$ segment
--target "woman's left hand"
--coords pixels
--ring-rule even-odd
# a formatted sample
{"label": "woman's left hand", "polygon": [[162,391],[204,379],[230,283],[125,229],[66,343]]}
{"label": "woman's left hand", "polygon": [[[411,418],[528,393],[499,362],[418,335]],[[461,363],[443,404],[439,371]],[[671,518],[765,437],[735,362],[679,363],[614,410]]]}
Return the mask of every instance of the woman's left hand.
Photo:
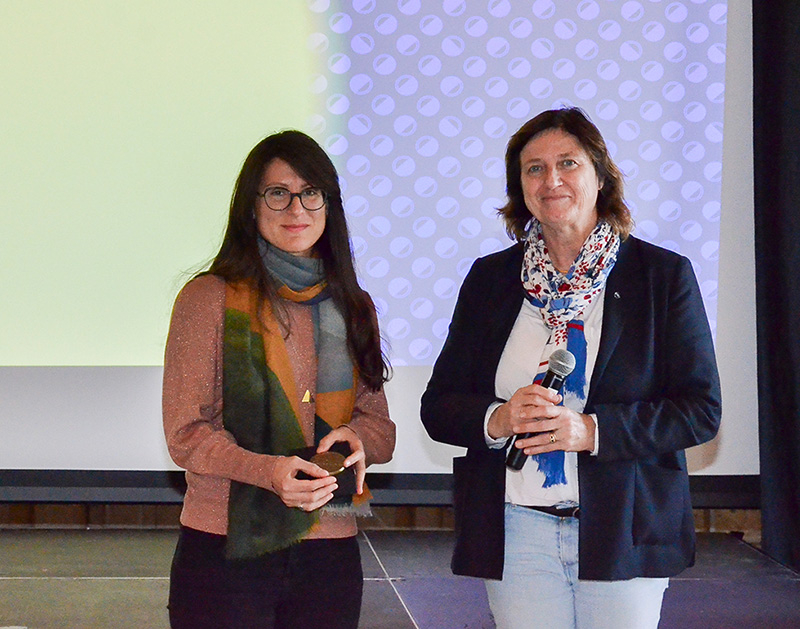
{"label": "woman's left hand", "polygon": [[581,451],[594,451],[596,426],[594,421],[590,415],[578,413],[564,406],[550,406],[541,408],[542,412],[539,419],[528,422],[520,432],[531,433],[532,437],[524,439],[520,438],[516,440],[515,446],[524,448],[525,454],[530,455],[559,450],[580,452]]}
{"label": "woman's left hand", "polygon": [[339,442],[345,442],[349,444],[351,453],[345,460],[343,464],[346,468],[355,465],[356,481],[356,488],[357,494],[363,493],[363,487],[366,470],[365,455],[363,443],[353,428],[351,428],[345,424],[336,428],[320,440],[317,450],[318,453],[328,451],[333,444]]}

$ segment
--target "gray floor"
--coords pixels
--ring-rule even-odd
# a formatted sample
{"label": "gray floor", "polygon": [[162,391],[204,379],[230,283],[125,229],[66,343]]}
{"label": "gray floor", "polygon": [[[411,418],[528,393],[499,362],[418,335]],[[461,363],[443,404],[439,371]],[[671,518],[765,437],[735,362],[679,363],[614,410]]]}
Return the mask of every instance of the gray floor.
{"label": "gray floor", "polygon": [[[0,530],[0,627],[52,628],[155,629],[167,628],[166,604],[169,566],[177,531],[85,530]],[[361,627],[373,629],[448,629],[493,628],[481,581],[453,576],[448,569],[453,533],[441,531],[369,531],[360,533],[365,580]],[[727,629],[762,626],[771,628],[800,627],[800,577],[732,536],[706,534],[699,539],[698,564],[672,581],[665,600],[661,628]]]}
{"label": "gray floor", "polygon": [[[0,535],[0,627],[108,629],[137,628],[159,629],[168,627],[166,608],[169,566],[177,535],[176,531],[102,530],[1,530]],[[462,581],[470,589],[477,589],[478,595],[472,606],[487,615],[485,597],[480,582],[453,577],[448,570],[451,535],[445,532],[402,532],[372,531],[360,534],[365,580],[361,627],[372,629],[399,629],[419,627],[491,627],[492,623],[447,625],[453,616],[446,603],[453,593],[465,594]],[[457,616],[467,617],[467,607],[458,610]],[[438,600],[435,610],[427,610],[428,603]],[[425,593],[425,605],[420,606],[419,593]],[[423,619],[423,625],[412,619],[415,613]]]}

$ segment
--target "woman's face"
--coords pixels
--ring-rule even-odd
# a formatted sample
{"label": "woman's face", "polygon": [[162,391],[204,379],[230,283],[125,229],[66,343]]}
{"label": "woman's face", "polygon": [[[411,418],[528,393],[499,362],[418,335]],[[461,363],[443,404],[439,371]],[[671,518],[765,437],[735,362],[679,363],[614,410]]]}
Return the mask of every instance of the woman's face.
{"label": "woman's face", "polygon": [[574,136],[560,129],[551,129],[542,132],[532,138],[521,151],[520,158],[522,191],[527,208],[542,225],[545,236],[556,233],[575,232],[588,236],[598,221],[596,206],[598,192],[602,186],[590,157]]}
{"label": "woman's face", "polygon": [[327,207],[314,211],[305,210],[298,197],[293,197],[288,208],[282,211],[274,211],[267,206],[262,193],[269,188],[283,188],[291,193],[297,193],[312,187],[295,172],[289,164],[279,158],[274,158],[266,167],[263,174],[255,207],[255,216],[258,230],[262,237],[272,245],[290,254],[305,257],[311,257],[315,245],[325,229]]}

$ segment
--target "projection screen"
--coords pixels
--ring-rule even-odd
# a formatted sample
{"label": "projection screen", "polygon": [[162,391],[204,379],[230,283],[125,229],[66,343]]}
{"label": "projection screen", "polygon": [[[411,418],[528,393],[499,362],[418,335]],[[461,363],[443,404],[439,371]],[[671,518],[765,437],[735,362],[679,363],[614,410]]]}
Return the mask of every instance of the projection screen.
{"label": "projection screen", "polygon": [[715,338],[723,381],[724,417],[719,438],[688,453],[694,477],[750,478],[758,474],[752,195],[750,4],[709,0],[557,3],[551,0],[297,2],[245,1],[229,3],[9,0],[0,4],[0,80],[5,88],[0,95],[0,285],[4,303],[0,335],[0,465],[4,500],[54,496],[36,489],[71,473],[174,473],[160,430],[160,387],[162,356],[172,301],[183,283],[206,265],[219,247],[234,179],[245,155],[262,136],[283,128],[300,128],[316,138],[332,156],[340,173],[359,276],[375,300],[395,375],[386,390],[399,436],[394,460],[371,472],[426,481],[449,474],[451,458],[460,451],[428,440],[419,422],[418,402],[447,329],[458,288],[473,260],[510,244],[495,211],[504,201],[504,143],[521,124],[542,109],[580,105],[600,128],[626,178],[626,196],[636,221],[635,235],[687,255],[694,264]]}

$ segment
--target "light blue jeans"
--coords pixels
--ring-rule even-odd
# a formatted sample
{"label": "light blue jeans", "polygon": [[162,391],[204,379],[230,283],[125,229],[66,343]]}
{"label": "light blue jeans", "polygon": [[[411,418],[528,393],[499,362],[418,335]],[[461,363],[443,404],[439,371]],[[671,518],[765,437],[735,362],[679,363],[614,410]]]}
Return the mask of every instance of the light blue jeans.
{"label": "light blue jeans", "polygon": [[560,518],[515,505],[505,504],[505,563],[502,581],[485,580],[490,606],[498,629],[654,629],[658,626],[663,595],[668,585],[668,578],[638,578],[620,581],[587,581],[578,579],[578,520],[574,518]]}

